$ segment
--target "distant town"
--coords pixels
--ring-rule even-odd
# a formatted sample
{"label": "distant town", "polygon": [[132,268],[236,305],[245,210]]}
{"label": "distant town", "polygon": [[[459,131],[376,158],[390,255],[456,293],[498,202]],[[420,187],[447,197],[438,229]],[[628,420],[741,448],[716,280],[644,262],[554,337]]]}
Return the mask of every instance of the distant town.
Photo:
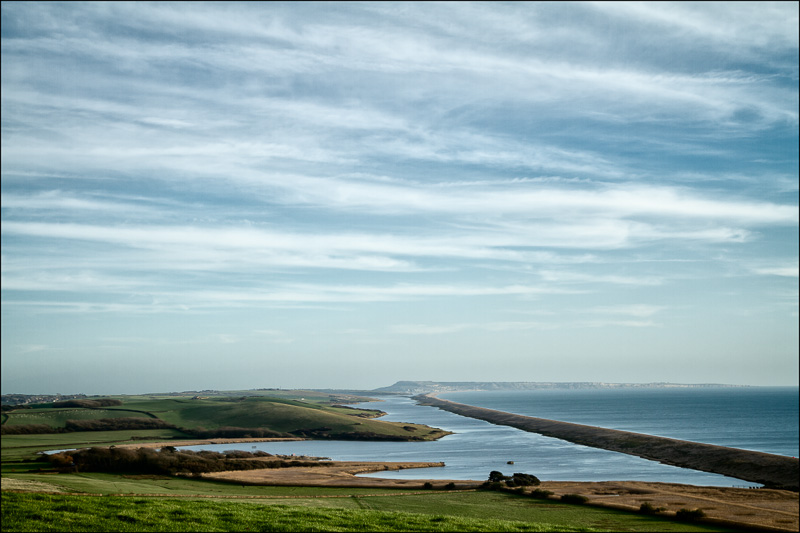
{"label": "distant town", "polygon": [[80,399],[87,398],[87,395],[83,394],[78,394],[64,395],[60,394],[50,395],[37,395],[15,394],[4,394],[1,398],[2,405],[20,405],[46,403],[74,399]]}

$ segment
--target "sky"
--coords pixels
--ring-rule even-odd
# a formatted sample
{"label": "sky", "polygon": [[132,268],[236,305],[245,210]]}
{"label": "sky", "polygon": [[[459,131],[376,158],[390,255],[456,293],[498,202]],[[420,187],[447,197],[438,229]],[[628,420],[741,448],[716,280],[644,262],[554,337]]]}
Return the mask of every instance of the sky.
{"label": "sky", "polygon": [[298,388],[373,389],[402,380],[659,382],[794,386],[798,385],[798,2],[509,2],[177,2],[2,2],[2,394],[127,394],[209,389]]}

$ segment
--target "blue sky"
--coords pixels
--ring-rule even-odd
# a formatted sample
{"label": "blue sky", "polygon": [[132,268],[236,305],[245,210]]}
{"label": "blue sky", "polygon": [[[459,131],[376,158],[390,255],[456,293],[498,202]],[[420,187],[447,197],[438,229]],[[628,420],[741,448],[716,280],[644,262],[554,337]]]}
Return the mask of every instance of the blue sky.
{"label": "blue sky", "polygon": [[592,381],[798,385],[798,3],[561,3],[276,3],[2,2],[2,393],[105,394],[207,389],[290,388],[376,388],[399,380]]}

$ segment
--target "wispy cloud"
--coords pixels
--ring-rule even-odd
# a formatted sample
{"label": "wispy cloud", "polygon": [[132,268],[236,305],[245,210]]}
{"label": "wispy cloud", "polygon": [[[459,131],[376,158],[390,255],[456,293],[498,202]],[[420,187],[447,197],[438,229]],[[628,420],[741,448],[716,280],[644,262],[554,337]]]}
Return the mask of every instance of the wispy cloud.
{"label": "wispy cloud", "polygon": [[609,306],[597,307],[587,310],[587,312],[600,314],[613,315],[627,315],[641,318],[653,316],[663,310],[663,306],[643,304],[634,304],[632,305]]}
{"label": "wispy cloud", "polygon": [[754,268],[753,271],[758,274],[779,276],[786,277],[793,277],[798,278],[800,270],[797,264],[791,266],[780,266],[768,267]]}
{"label": "wispy cloud", "polygon": [[[661,335],[717,346],[734,330],[766,344],[780,338],[796,349],[796,284],[797,278],[798,8],[795,3],[546,2],[520,3],[84,3],[8,2],[2,3],[2,280],[4,366],[9,350],[24,362],[24,346],[42,346],[35,356],[52,357],[56,346],[92,346],[93,326],[105,332],[93,345],[133,351],[227,346],[243,353],[262,342],[276,351],[318,352],[314,330],[344,362],[377,341],[386,357],[400,349],[420,354],[439,337],[502,336],[497,350],[512,351],[534,338],[543,351],[589,353],[623,329],[659,346]],[[735,320],[746,315],[780,317],[773,327]],[[746,358],[740,343],[718,350]],[[140,344],[109,339],[144,338]]]}

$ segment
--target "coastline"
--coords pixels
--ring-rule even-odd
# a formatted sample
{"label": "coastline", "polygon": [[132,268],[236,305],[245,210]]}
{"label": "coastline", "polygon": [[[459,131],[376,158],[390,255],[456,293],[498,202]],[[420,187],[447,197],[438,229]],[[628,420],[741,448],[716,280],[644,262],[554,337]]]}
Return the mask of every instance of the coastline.
{"label": "coastline", "polygon": [[413,397],[418,403],[436,407],[460,415],[482,420],[499,425],[504,425],[582,445],[628,454],[674,466],[718,474],[762,484],[770,488],[798,491],[800,472],[797,458],[668,438],[605,428],[526,416],[453,402],[436,397],[436,392]]}

